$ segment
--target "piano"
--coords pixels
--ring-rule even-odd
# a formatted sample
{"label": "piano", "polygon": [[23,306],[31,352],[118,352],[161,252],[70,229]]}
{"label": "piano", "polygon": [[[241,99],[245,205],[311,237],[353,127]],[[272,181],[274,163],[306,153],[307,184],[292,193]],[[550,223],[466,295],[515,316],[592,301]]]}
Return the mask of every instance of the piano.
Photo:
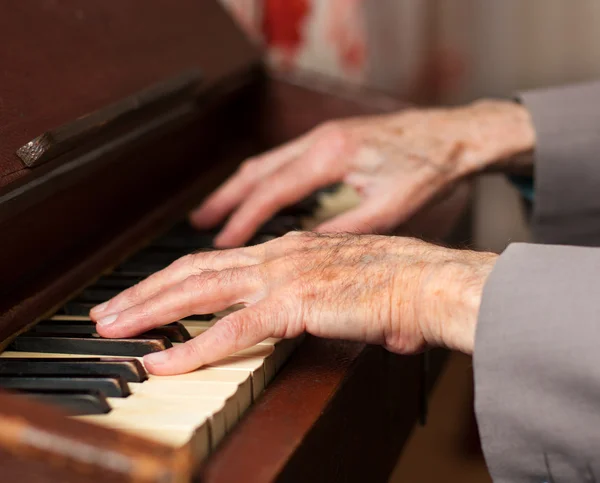
{"label": "piano", "polygon": [[[248,157],[293,138],[328,119],[393,111],[406,105],[388,96],[331,82],[313,75],[274,74],[263,64],[260,50],[243,35],[218,2],[205,0],[107,2],[99,0],[43,0],[5,3],[0,21],[0,423],[0,472],[3,481],[130,482],[386,481],[414,424],[425,416],[427,395],[444,360],[443,352],[403,358],[363,344],[321,340],[309,336],[296,340],[270,340],[189,374],[165,377],[148,375],[140,361],[141,355],[177,344],[204,331],[223,314],[198,315],[126,340],[99,339],[88,316],[89,309],[180,257],[197,249],[211,250],[213,232],[195,232],[185,221],[186,213],[215,188]],[[357,201],[348,188],[336,185],[282,211],[262,227],[251,243],[260,243],[294,229],[309,227]],[[459,219],[469,196],[451,197],[443,203],[437,220]],[[428,227],[417,221],[411,226],[421,235],[439,236],[440,222]]]}

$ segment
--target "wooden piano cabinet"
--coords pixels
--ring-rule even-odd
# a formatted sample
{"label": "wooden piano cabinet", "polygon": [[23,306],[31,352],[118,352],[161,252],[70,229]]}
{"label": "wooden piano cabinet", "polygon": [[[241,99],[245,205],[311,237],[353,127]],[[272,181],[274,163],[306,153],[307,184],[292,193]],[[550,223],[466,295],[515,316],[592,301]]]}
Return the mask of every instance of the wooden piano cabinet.
{"label": "wooden piano cabinet", "polygon": [[192,459],[187,451],[180,451],[131,435],[69,419],[61,411],[21,398],[17,399],[5,393],[0,393],[0,482],[43,483],[50,482],[71,483],[87,481],[102,483],[134,482],[139,483],[183,483],[189,480]]}
{"label": "wooden piano cabinet", "polygon": [[[244,159],[295,137],[325,121],[337,118],[388,112],[406,107],[404,103],[386,96],[305,75],[291,76],[271,75],[260,61],[260,53],[247,41],[215,1],[183,0],[168,3],[143,0],[119,2],[65,0],[25,6],[23,2],[6,3],[0,21],[0,55],[6,75],[0,77],[4,107],[0,112],[0,351],[14,336],[52,312],[85,285],[169,227],[226,179]],[[423,379],[424,356],[398,357],[376,347],[307,337],[242,421],[193,475],[204,482],[328,481],[386,481],[404,441],[423,408],[422,390],[431,387],[445,354],[431,353],[429,379]],[[133,481],[180,482],[192,478],[189,455],[132,436],[67,419],[58,411],[3,394],[0,398],[0,481]],[[91,161],[76,168],[59,158],[33,168],[22,165],[15,153],[21,146],[43,133],[102,108],[161,80],[170,79],[193,66],[205,75],[193,118],[120,144],[114,140],[128,139],[126,130],[106,144],[94,138],[77,159],[90,156]],[[468,200],[464,195],[444,202],[441,217],[458,219]],[[446,237],[425,223],[414,233],[432,238]],[[23,23],[30,27],[24,36]]]}
{"label": "wooden piano cabinet", "polygon": [[445,352],[434,352],[430,369],[431,379],[425,382],[420,376],[423,355],[408,357],[393,355],[380,348],[357,343],[321,340],[308,336],[291,360],[222,445],[201,468],[199,481],[214,483],[241,481],[250,483],[270,481],[293,482],[386,482],[402,448],[422,408],[418,392],[424,382],[430,389],[445,359]]}

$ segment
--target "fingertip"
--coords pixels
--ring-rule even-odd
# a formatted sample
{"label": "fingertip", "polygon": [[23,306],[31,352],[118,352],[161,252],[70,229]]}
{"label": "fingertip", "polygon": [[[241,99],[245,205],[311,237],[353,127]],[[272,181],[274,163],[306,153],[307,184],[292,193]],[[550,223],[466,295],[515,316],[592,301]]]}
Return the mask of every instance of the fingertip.
{"label": "fingertip", "polygon": [[224,249],[232,248],[236,248],[242,246],[247,240],[232,232],[226,228],[218,234],[215,238],[213,242],[215,248]]}
{"label": "fingertip", "polygon": [[108,302],[105,302],[92,308],[89,313],[91,319],[95,321],[97,321],[100,317],[106,313],[107,313],[108,306]]}
{"label": "fingertip", "polygon": [[181,349],[187,346],[183,346],[169,349],[158,352],[150,353],[143,357],[143,364],[148,372],[155,375],[172,375],[185,373],[196,369],[202,365],[196,362],[191,358],[187,357],[183,358],[182,354],[186,352]]}
{"label": "fingertip", "polygon": [[145,366],[148,371],[154,374],[158,371],[165,370],[165,364],[168,368],[168,364],[171,359],[171,354],[169,350],[163,350],[165,351],[156,352],[148,354],[143,357],[143,361]]}
{"label": "fingertip", "polygon": [[210,228],[216,224],[208,215],[207,211],[204,205],[203,205],[189,213],[188,218],[189,222],[194,228],[201,229],[205,229]]}

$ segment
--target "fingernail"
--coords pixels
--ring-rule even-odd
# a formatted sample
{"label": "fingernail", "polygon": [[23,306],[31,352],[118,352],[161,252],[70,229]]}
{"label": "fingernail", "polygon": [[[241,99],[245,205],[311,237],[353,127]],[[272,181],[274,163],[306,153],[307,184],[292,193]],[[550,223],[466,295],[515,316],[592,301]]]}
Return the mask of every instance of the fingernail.
{"label": "fingernail", "polygon": [[170,354],[166,351],[159,351],[161,352],[152,353],[144,356],[144,363],[149,363],[153,365],[161,365],[167,362],[170,358]]}
{"label": "fingernail", "polygon": [[93,308],[92,311],[95,313],[100,313],[104,312],[107,308],[108,306],[108,302],[105,302]]}
{"label": "fingernail", "polygon": [[118,314],[113,314],[98,320],[97,324],[101,326],[104,326],[109,325],[115,322],[118,316]]}

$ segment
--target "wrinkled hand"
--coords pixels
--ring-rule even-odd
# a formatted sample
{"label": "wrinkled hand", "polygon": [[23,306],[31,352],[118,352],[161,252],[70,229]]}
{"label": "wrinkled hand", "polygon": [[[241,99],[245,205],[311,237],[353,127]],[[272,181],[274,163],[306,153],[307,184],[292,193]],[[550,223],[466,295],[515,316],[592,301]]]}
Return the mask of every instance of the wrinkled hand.
{"label": "wrinkled hand", "polygon": [[382,345],[397,353],[413,353],[431,345],[440,345],[468,352],[472,351],[475,324],[483,286],[497,255],[447,249],[412,239],[395,237],[346,235],[322,235],[296,232],[257,246],[187,255],[91,312],[100,335],[107,337],[128,337],[191,315],[217,312],[236,304],[243,304],[245,308],[227,315],[208,330],[185,344],[145,357],[146,368],[154,374],[171,374],[189,371],[256,344],[269,337],[286,338],[295,337],[306,331],[317,336],[353,340]]}
{"label": "wrinkled hand", "polygon": [[363,200],[359,207],[317,227],[319,232],[387,233],[405,221],[436,195],[458,179],[487,168],[508,158],[531,150],[535,143],[535,134],[528,111],[518,104],[504,101],[482,101],[466,107],[450,109],[408,110],[395,114],[330,122],[317,128],[291,143],[246,161],[233,176],[189,216],[192,224],[201,229],[211,228],[231,216],[214,243],[219,247],[240,246],[250,239],[256,230],[277,211],[302,199],[317,189],[341,181],[351,185],[359,192]]}

